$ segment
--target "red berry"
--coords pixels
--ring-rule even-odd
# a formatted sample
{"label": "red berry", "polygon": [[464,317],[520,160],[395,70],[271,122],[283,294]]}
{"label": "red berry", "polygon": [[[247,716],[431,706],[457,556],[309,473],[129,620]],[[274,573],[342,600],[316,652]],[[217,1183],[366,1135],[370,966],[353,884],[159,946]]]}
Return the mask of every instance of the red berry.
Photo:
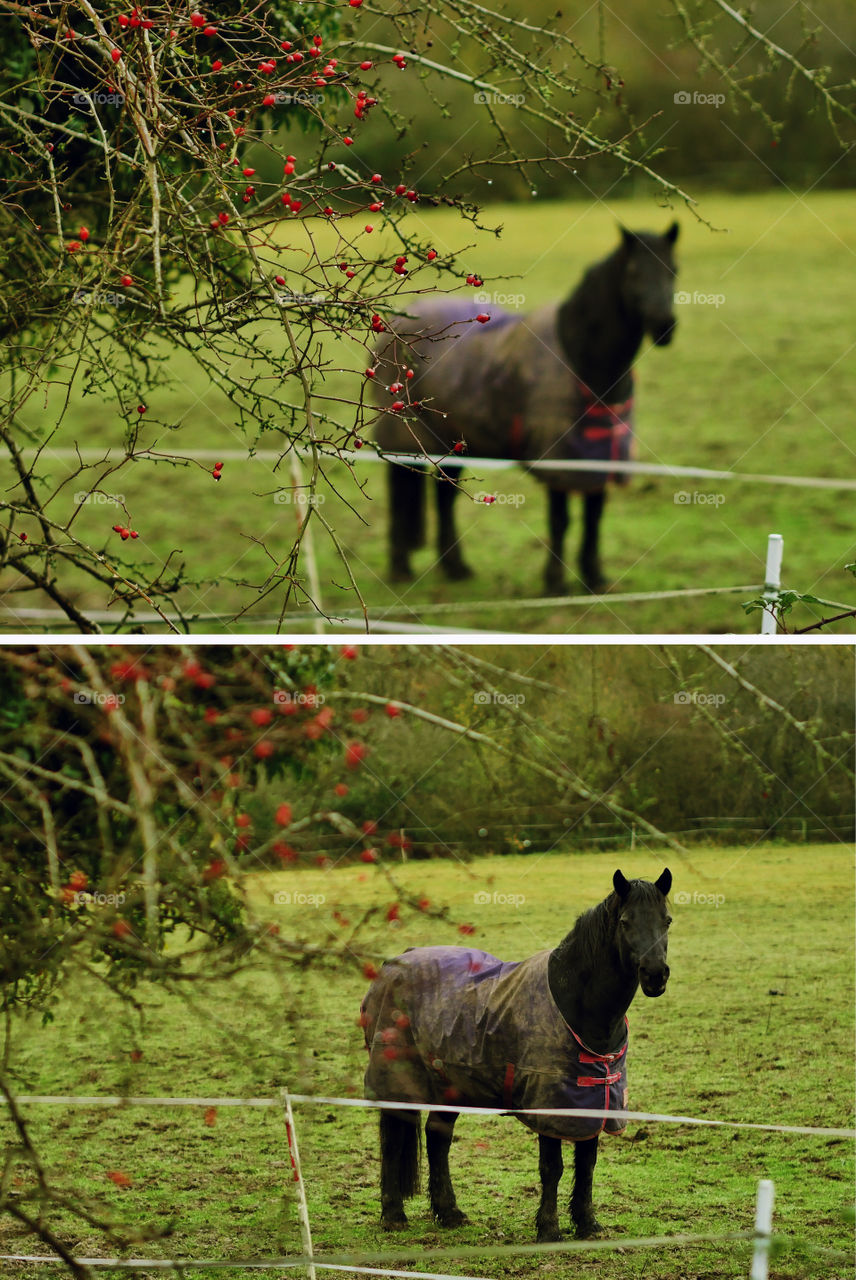
{"label": "red berry", "polygon": [[339,797],[343,797],[347,796],[349,789],[347,785],[343,783],[338,783],[334,788],[335,794]]}
{"label": "red berry", "polygon": [[430,249],[426,255],[427,261],[433,261],[437,257],[437,253],[434,249]]}
{"label": "red berry", "polygon": [[256,172],[254,168],[247,167],[242,170],[243,176],[248,177],[253,176]]}
{"label": "red berry", "polygon": [[[273,94],[266,94],[262,101],[262,105],[268,106],[275,105],[276,99]],[[286,167],[286,172],[293,172],[293,167],[290,168]]]}
{"label": "red berry", "polygon": [[368,61],[363,61],[360,65],[360,69],[364,71],[368,70],[372,68],[373,64],[372,62],[367,60]]}
{"label": "red berry", "polygon": [[133,278],[130,275],[126,274],[121,277],[120,283],[124,286],[128,287],[134,284]]}
{"label": "red berry", "polygon": [[276,283],[281,286],[285,286],[286,282],[285,278],[281,275],[276,275],[274,278]]}
{"label": "red berry", "polygon": [[343,658],[349,660],[354,660],[358,658],[359,654],[358,646],[352,645],[346,645],[341,648],[340,655]]}
{"label": "red berry", "polygon": [[268,758],[274,754],[275,748],[274,744],[268,740],[263,739],[258,742],[252,750],[257,759],[264,759]]}
{"label": "red berry", "polygon": [[365,375],[370,378],[374,378],[376,375],[376,368],[367,368],[365,371]]}
{"label": "red berry", "polygon": [[209,25],[205,27],[202,34],[206,36],[213,36],[217,34],[217,28]]}
{"label": "red berry", "polygon": [[273,712],[267,708],[256,708],[251,711],[250,716],[252,723],[259,727],[263,727],[271,723],[273,716]]}
{"label": "red berry", "polygon": [[489,314],[485,313],[481,313],[475,317],[478,322],[483,324],[489,322],[490,318]]}
{"label": "red berry", "polygon": [[212,70],[218,71],[223,68],[223,63],[219,58],[212,63]]}
{"label": "red berry", "polygon": [[372,224],[366,224],[365,229],[366,233],[370,233],[372,232],[374,228]]}
{"label": "red berry", "polygon": [[120,60],[121,56],[121,51],[117,48],[113,48],[111,51],[111,58],[115,64]]}
{"label": "red berry", "polygon": [[84,242],[88,240],[90,233],[86,226],[81,226],[79,233],[80,240]]}
{"label": "red berry", "polygon": [[205,18],[200,12],[193,12],[190,17],[191,25],[195,27],[201,27],[205,25]]}
{"label": "red berry", "polygon": [[388,717],[393,718],[400,716],[401,710],[399,707],[392,703],[388,703],[385,708],[385,711]]}
{"label": "red berry", "polygon": [[366,849],[362,851],[360,856],[363,863],[370,864],[377,863],[378,859],[377,850],[373,849]]}
{"label": "red berry", "polygon": [[246,828],[250,826],[252,822],[250,815],[243,813],[236,816],[236,826],[239,828]]}
{"label": "red berry", "polygon": [[112,926],[112,932],[116,938],[121,939],[128,936],[132,931],[130,926],[124,919],[117,919]]}
{"label": "red berry", "polygon": [[353,145],[354,139],[349,136],[344,136],[343,141],[344,145],[349,146]]}

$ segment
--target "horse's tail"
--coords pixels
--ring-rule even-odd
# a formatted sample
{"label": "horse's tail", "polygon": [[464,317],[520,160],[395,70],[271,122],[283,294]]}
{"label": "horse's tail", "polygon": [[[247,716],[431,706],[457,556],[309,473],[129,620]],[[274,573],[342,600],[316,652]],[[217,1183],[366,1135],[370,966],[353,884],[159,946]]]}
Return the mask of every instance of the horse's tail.
{"label": "horse's tail", "polygon": [[392,534],[395,539],[400,539],[405,550],[417,550],[425,545],[425,472],[420,468],[390,464],[389,469],[390,504],[392,515]]}
{"label": "horse's tail", "polygon": [[420,1191],[421,1122],[420,1112],[393,1112],[380,1110],[380,1138],[382,1151],[392,1149],[398,1151],[399,1185],[402,1198],[410,1198]]}

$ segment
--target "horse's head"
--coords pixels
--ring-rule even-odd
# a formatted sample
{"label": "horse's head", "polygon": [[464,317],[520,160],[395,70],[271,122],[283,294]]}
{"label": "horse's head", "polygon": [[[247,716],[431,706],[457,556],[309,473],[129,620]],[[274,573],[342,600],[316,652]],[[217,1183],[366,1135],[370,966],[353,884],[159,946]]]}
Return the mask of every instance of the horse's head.
{"label": "horse's head", "polygon": [[644,331],[649,333],[656,345],[667,345],[671,340],[676,323],[674,315],[674,282],[677,271],[673,250],[679,234],[678,222],[674,222],[663,235],[632,232],[622,228],[622,243],[618,252],[622,264],[621,291],[622,301],[627,312],[641,322]]}
{"label": "horse's head", "polygon": [[671,921],[666,898],[672,883],[671,872],[666,868],[655,883],[639,880],[628,881],[619,869],[614,873],[613,884],[618,900],[618,918],[616,932],[616,942],[623,966],[635,972],[644,994],[653,998],[664,994],[670,971],[666,961],[669,927]]}

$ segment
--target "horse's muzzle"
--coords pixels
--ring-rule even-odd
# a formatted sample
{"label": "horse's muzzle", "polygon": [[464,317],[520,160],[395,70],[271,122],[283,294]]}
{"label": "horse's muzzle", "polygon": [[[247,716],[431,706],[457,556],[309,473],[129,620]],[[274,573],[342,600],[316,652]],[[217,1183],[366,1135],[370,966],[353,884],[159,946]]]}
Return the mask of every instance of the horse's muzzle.
{"label": "horse's muzzle", "polygon": [[640,986],[645,996],[655,998],[664,994],[670,973],[669,965],[664,965],[662,969],[650,970],[640,968],[639,973]]}
{"label": "horse's muzzle", "polygon": [[677,321],[672,320],[656,327],[652,331],[652,338],[655,345],[660,346],[666,346],[671,343]]}

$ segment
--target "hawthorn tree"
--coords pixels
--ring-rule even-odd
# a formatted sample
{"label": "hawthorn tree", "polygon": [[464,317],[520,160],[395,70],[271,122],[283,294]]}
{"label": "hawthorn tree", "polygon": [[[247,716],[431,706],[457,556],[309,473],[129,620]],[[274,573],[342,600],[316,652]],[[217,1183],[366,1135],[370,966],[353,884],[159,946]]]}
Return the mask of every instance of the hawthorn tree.
{"label": "hawthorn tree", "polygon": [[[307,548],[314,529],[331,539],[342,559],[344,584],[361,604],[358,580],[317,487],[331,477],[337,502],[348,502],[331,464],[349,466],[359,509],[362,482],[352,460],[370,432],[372,413],[364,400],[373,340],[390,315],[425,290],[482,285],[464,250],[437,252],[414,210],[445,205],[459,212],[466,238],[484,229],[473,200],[448,194],[449,176],[509,169],[529,183],[538,172],[548,184],[597,157],[644,177],[668,200],[690,198],[658,172],[643,127],[621,108],[621,71],[607,62],[606,49],[585,50],[556,24],[457,0],[433,14],[392,0],[379,10],[371,0],[340,0],[327,6],[287,0],[260,8],[232,0],[199,9],[165,0],[125,10],[100,0],[0,0],[4,53],[0,76],[0,147],[4,158],[0,206],[0,333],[6,349],[0,384],[0,441],[12,470],[0,501],[0,570],[6,590],[58,609],[82,633],[101,630],[85,600],[95,598],[113,613],[107,629],[125,630],[141,606],[174,631],[190,630],[203,592],[217,601],[204,563],[186,563],[179,547],[156,549],[158,480],[165,469],[195,469],[221,492],[229,489],[230,464],[189,446],[187,422],[150,409],[160,389],[193,382],[186,409],[208,388],[220,395],[232,419],[218,444],[276,451],[266,488],[239,517],[242,536],[260,549],[269,568],[244,588],[247,609],[265,600],[281,620],[294,603],[320,604],[320,584]],[[835,130],[854,120],[849,91],[809,64],[805,48],[783,49],[723,0],[685,6],[672,1],[702,64],[719,70],[732,93],[757,100],[760,61],[805,83]],[[451,87],[472,91],[492,133],[484,155],[453,151],[426,184],[413,185],[420,140],[408,134],[408,114],[417,100],[446,115]],[[382,115],[412,146],[398,172],[379,172],[373,158],[373,125]],[[293,534],[285,548],[262,500],[288,500],[297,511]],[[67,424],[70,403],[88,407],[92,424],[82,439]],[[725,53],[731,38],[754,53],[736,72]],[[53,450],[70,451],[73,461],[56,468]],[[134,477],[134,499],[120,491]]]}

